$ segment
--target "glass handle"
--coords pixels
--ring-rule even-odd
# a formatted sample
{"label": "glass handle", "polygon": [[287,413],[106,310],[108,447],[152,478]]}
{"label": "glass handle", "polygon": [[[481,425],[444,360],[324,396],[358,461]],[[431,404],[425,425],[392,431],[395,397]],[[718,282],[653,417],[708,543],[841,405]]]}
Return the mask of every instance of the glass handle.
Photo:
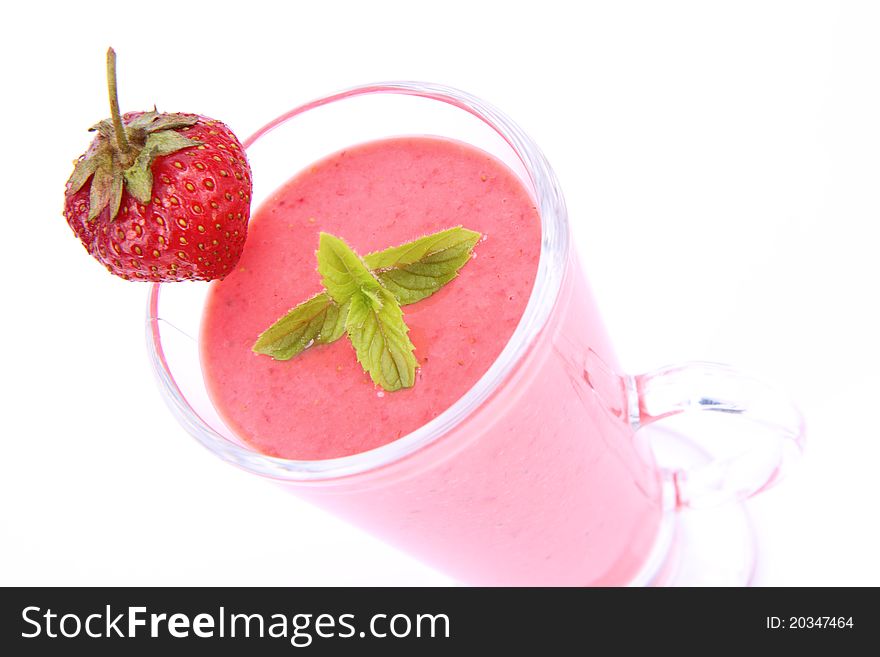
{"label": "glass handle", "polygon": [[[727,449],[717,450],[717,435],[691,436],[693,443],[708,453],[710,462],[696,466],[670,470],[666,472],[674,485],[677,507],[703,507],[745,499],[773,485],[793,459],[801,455],[804,444],[804,423],[801,415],[788,398],[761,381],[721,364],[693,362],[664,367],[649,373],[626,378],[629,421],[637,429],[673,415],[701,411],[737,418],[732,439],[723,440]],[[723,434],[732,427],[712,424]]]}

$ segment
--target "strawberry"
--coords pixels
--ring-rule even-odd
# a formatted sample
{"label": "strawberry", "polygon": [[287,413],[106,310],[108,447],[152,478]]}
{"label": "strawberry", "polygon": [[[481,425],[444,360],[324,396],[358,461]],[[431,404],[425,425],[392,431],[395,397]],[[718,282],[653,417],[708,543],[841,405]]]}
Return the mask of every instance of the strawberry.
{"label": "strawberry", "polygon": [[209,280],[225,277],[238,262],[247,233],[252,186],[250,169],[242,144],[225,124],[201,115],[160,113],[154,110],[120,115],[116,95],[115,54],[111,48],[106,59],[112,116],[90,129],[98,133],[86,152],[75,163],[74,171],[66,184],[64,216],[89,253],[112,273],[125,279],[150,281]]}

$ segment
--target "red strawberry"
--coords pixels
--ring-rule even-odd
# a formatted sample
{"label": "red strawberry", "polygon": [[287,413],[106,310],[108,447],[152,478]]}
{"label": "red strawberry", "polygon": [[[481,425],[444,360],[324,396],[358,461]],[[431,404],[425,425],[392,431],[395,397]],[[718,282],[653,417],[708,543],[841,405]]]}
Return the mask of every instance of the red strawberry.
{"label": "red strawberry", "polygon": [[119,115],[115,84],[115,52],[108,50],[108,80],[113,118],[102,121],[93,128],[98,133],[86,153],[76,161],[74,171],[66,185],[64,217],[88,251],[112,273],[127,279],[154,281],[207,280],[225,277],[238,262],[247,233],[252,185],[250,169],[242,145],[225,124],[203,116],[191,114],[161,114],[155,111]]}

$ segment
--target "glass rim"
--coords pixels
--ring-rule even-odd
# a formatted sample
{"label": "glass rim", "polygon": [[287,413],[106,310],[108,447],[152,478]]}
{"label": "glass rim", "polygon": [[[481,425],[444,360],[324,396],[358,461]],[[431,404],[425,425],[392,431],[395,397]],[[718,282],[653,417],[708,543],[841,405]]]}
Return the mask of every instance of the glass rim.
{"label": "glass rim", "polygon": [[392,81],[357,86],[312,100],[282,114],[259,129],[243,142],[245,148],[292,118],[321,106],[359,96],[375,94],[407,95],[443,102],[468,112],[482,121],[502,137],[521,162],[533,187],[535,200],[541,223],[541,248],[535,281],[525,309],[511,337],[490,367],[466,393],[436,417],[415,430],[382,446],[352,455],[320,460],[295,460],[266,455],[231,441],[205,422],[192,407],[176,383],[163,351],[160,331],[159,300],[163,283],[152,284],[149,292],[146,333],[149,360],[166,402],[182,426],[204,446],[224,460],[253,473],[291,482],[331,480],[379,469],[403,459],[435,442],[452,431],[479,408],[507,379],[521,361],[549,319],[560,292],[570,245],[567,211],[562,193],[554,173],[540,149],[522,129],[498,109],[475,96],[449,86],[417,81]]}

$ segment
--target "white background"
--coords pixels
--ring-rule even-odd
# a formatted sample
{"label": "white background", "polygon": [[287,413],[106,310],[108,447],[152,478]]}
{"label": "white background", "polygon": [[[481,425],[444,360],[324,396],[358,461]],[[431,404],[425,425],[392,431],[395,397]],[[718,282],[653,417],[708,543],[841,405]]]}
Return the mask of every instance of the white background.
{"label": "white background", "polygon": [[723,360],[776,382],[799,402],[810,426],[809,452],[791,478],[749,503],[761,546],[759,585],[880,585],[877,478],[880,438],[876,422],[880,275],[880,14],[876,3],[755,2],[705,3],[448,2],[244,3],[9,3],[1,25],[3,146],[1,165],[2,405],[0,473],[0,584],[448,584],[449,580],[255,477],[223,464],[189,438],[168,413],[154,386],[142,340],[147,286],[117,280],[88,258],[61,216],[63,186],[74,158],[88,145],[87,127],[107,115],[103,68],[105,48],[112,44],[118,52],[123,110],[158,108],[216,115],[244,138],[269,119],[305,100],[352,85],[386,79],[423,79],[469,90],[505,110],[539,143],[560,177],[584,265],[625,368],[634,373],[683,359]]}

